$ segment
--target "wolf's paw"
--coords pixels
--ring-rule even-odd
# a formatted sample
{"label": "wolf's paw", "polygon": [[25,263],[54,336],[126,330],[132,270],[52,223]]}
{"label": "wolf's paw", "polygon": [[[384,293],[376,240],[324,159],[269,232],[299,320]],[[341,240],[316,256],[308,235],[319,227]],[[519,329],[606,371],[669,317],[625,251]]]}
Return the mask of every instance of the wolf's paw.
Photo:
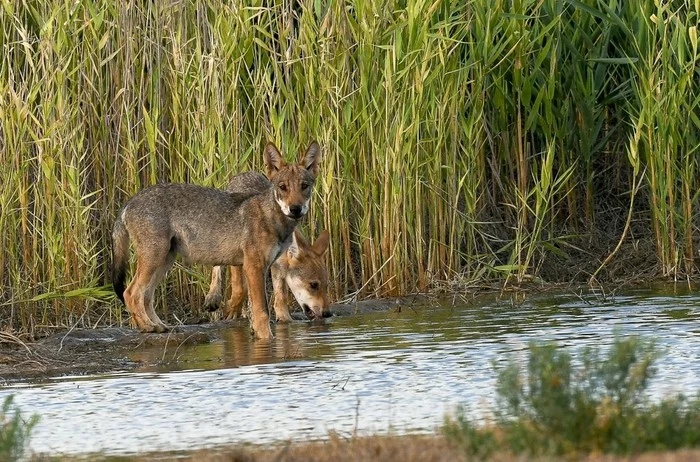
{"label": "wolf's paw", "polygon": [[224,308],[223,317],[226,320],[232,320],[246,317],[245,310],[239,303],[232,303],[229,301]]}
{"label": "wolf's paw", "polygon": [[258,329],[254,329],[253,331],[254,337],[256,340],[264,341],[268,341],[273,339],[274,337],[271,330],[269,323],[266,327],[262,327]]}
{"label": "wolf's paw", "polygon": [[155,325],[146,325],[144,326],[140,326],[139,329],[142,333],[154,333],[155,331]]}
{"label": "wolf's paw", "polygon": [[288,311],[285,311],[281,312],[276,312],[276,322],[279,323],[288,323],[292,321],[292,318]]}
{"label": "wolf's paw", "polygon": [[140,327],[140,330],[144,333],[163,333],[168,331],[169,329],[166,325],[162,324],[154,324],[150,323],[144,325]]}
{"label": "wolf's paw", "polygon": [[212,294],[210,293],[206,295],[204,302],[204,307],[207,311],[212,312],[217,310],[221,306],[222,298],[221,294]]}
{"label": "wolf's paw", "polygon": [[155,327],[154,332],[159,333],[164,333],[170,331],[170,328],[166,325],[162,323],[160,323],[153,326]]}

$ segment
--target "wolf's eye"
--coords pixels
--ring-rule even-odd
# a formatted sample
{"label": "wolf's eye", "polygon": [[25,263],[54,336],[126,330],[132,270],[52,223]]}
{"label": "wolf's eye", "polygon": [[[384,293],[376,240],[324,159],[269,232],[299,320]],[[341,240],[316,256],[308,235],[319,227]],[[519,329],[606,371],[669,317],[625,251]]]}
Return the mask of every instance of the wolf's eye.
{"label": "wolf's eye", "polygon": [[278,186],[280,190],[285,191],[287,190],[287,188],[286,184],[282,183],[281,182]]}
{"label": "wolf's eye", "polygon": [[314,281],[310,283],[310,288],[316,290],[314,289],[318,289],[319,283],[315,281]]}
{"label": "wolf's eye", "polygon": [[302,182],[301,186],[302,190],[306,190],[309,186],[310,185],[306,182]]}

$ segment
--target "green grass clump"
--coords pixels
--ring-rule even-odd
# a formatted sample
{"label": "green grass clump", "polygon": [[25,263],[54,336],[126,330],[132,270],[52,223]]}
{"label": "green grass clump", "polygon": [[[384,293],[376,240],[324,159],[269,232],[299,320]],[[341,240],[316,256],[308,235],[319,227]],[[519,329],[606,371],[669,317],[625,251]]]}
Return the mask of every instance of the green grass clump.
{"label": "green grass clump", "polygon": [[0,460],[5,461],[12,461],[21,459],[24,453],[31,434],[32,429],[38,420],[38,416],[33,416],[26,420],[22,418],[20,410],[13,403],[13,395],[5,398],[0,415]]}
{"label": "green grass clump", "polygon": [[484,458],[499,447],[517,454],[540,455],[561,455],[599,453],[629,454],[647,451],[668,450],[700,446],[700,394],[691,399],[681,395],[673,396],[651,404],[646,393],[647,386],[655,371],[653,364],[660,354],[654,343],[634,338],[617,338],[604,358],[596,347],[583,349],[579,366],[574,366],[570,353],[552,344],[530,346],[528,365],[525,372],[513,361],[499,371],[497,383],[497,401],[494,427],[478,428],[460,410],[456,419],[446,422],[445,434],[462,447],[469,455]]}

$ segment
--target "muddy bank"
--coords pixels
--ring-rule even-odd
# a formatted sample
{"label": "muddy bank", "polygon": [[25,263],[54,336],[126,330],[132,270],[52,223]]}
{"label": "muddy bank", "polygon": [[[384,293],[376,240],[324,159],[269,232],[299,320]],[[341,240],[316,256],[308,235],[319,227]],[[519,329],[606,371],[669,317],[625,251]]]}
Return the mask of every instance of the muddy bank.
{"label": "muddy bank", "polygon": [[[193,345],[218,342],[235,330],[237,336],[247,338],[244,327],[248,325],[248,320],[208,322],[210,318],[202,321],[186,307],[180,307],[191,316],[181,316],[189,323],[175,326],[170,332],[159,334],[145,334],[131,327],[106,327],[91,329],[60,329],[45,337],[32,342],[16,337],[10,333],[0,331],[0,385],[23,380],[38,380],[56,376],[81,375],[114,371],[131,371],[143,365],[145,360],[137,353],[160,346],[163,350],[183,345]],[[496,299],[515,306],[530,297],[545,294],[566,294],[580,297],[592,293],[595,297],[610,298],[622,287],[627,291],[639,290],[660,290],[669,291],[668,284],[622,284],[602,292],[568,285],[526,283],[519,286],[510,286],[506,289],[495,285],[484,285],[472,288],[470,294],[463,291],[449,295],[424,294],[385,299],[372,299],[349,303],[338,303],[331,305],[332,316],[328,322],[332,323],[333,318],[373,313],[415,311],[427,306],[446,306],[480,304],[489,299]],[[322,329],[326,320],[309,322],[301,311],[292,311],[293,324],[304,323]],[[694,288],[673,286],[671,293],[690,291]],[[285,332],[280,332],[280,326],[273,326],[273,331],[278,330],[278,341]]]}
{"label": "muddy bank", "polygon": [[[124,327],[111,327],[92,329],[64,329],[33,343],[24,343],[19,339],[9,337],[0,342],[0,385],[17,381],[69,375],[81,375],[112,371],[129,371],[138,367],[142,361],[130,358],[131,353],[154,346],[175,346],[207,343],[220,341],[229,327],[240,327],[249,324],[247,319],[175,326],[170,332],[159,334],[145,334],[135,329]],[[416,308],[429,302],[428,296],[410,296],[393,299],[368,300],[347,304],[335,304],[330,307],[334,318],[358,314]],[[307,321],[302,312],[296,311],[291,314],[295,323],[323,323],[327,321]]]}

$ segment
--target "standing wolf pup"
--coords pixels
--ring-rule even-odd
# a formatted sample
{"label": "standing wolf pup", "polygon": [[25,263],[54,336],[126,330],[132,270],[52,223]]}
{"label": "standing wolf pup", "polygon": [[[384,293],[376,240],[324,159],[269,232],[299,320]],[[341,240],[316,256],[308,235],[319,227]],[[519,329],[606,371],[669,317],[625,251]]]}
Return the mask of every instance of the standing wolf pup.
{"label": "standing wolf pup", "polygon": [[[274,308],[277,322],[288,322],[292,320],[286,300],[284,289],[285,284],[289,287],[308,319],[318,319],[331,316],[327,292],[328,280],[324,257],[329,241],[329,233],[323,230],[312,245],[308,244],[297,227],[271,268],[274,296]],[[241,266],[231,266],[230,270],[231,294],[224,307],[224,319],[232,319],[241,317],[247,294]],[[254,194],[263,193],[274,185],[264,175],[257,172],[246,172],[233,176],[226,189],[231,193]],[[212,277],[209,290],[205,298],[204,306],[211,311],[218,309],[223,297],[223,266],[215,266],[212,270]]]}
{"label": "standing wolf pup", "polygon": [[[251,305],[251,324],[256,337],[267,340],[272,337],[266,305],[265,282],[267,270],[277,257],[283,245],[293,232],[299,219],[307,213],[321,157],[320,146],[313,141],[300,164],[287,164],[274,144],[268,143],[264,150],[265,171],[273,186],[260,195],[236,194],[221,190],[188,184],[161,184],[142,189],[121,208],[113,229],[113,287],[118,297],[124,302],[139,328],[145,332],[163,332],[168,329],[155,312],[153,301],[155,290],[179,254],[185,262],[218,265],[242,266],[248,288]],[[137,257],[136,275],[130,285],[124,290],[129,251],[129,240],[133,241]]]}

